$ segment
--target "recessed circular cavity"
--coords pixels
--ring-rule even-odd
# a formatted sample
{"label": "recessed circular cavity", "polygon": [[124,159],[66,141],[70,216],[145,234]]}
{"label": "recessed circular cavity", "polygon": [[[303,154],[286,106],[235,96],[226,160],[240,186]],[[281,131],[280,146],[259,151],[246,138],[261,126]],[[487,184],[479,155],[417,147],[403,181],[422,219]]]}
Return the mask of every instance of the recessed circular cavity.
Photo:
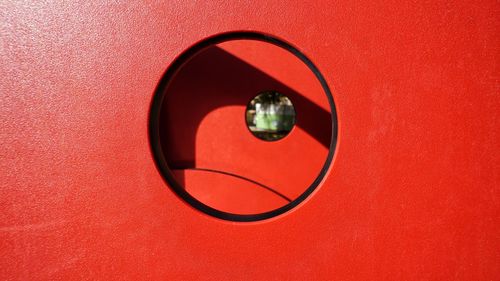
{"label": "recessed circular cavity", "polygon": [[252,32],[236,32],[217,35],[201,41],[179,55],[167,69],[158,86],[152,102],[149,124],[149,132],[152,151],[157,167],[170,188],[183,200],[198,210],[217,218],[234,221],[255,221],[267,219],[285,213],[303,202],[318,186],[325,176],[332,161],[337,141],[337,116],[333,98],[325,79],[314,64],[294,46],[273,36]]}
{"label": "recessed circular cavity", "polygon": [[246,109],[245,116],[248,129],[253,135],[262,140],[269,141],[275,141],[283,138],[290,133],[295,124],[295,110],[292,103],[288,97],[275,91],[264,91],[259,94],[250,101]]}

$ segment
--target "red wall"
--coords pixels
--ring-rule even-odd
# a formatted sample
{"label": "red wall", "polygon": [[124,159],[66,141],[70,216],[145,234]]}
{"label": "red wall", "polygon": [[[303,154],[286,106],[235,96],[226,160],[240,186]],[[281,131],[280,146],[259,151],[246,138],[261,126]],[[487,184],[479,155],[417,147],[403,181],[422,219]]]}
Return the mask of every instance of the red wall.
{"label": "red wall", "polygon": [[[499,147],[498,3],[491,1],[478,2],[322,1],[300,6],[286,1],[193,2],[175,1],[114,3],[109,1],[90,1],[80,4],[6,1],[0,4],[0,143],[0,280],[66,280],[70,279],[179,280],[492,280],[500,278],[499,212],[500,208]],[[155,166],[148,141],[148,117],[152,97],[163,73],[176,56],[197,42],[220,32],[250,30],[276,35],[296,46],[318,66],[332,89],[339,117],[338,145],[332,167],[315,193],[300,206],[278,217],[255,223],[236,223],[213,218],[190,207],[170,190]]]}

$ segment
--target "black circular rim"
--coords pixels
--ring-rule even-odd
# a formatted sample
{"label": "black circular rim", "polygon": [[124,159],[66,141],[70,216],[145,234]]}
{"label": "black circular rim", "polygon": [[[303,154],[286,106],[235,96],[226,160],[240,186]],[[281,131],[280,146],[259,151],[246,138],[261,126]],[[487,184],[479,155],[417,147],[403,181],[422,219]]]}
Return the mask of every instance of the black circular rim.
{"label": "black circular rim", "polygon": [[[192,46],[178,56],[167,69],[160,81],[154,94],[150,109],[149,122],[149,137],[153,158],[160,173],[171,189],[186,202],[198,210],[204,213],[220,219],[239,222],[248,222],[264,220],[280,215],[296,207],[314,192],[326,175],[331,164],[336,149],[338,128],[338,122],[336,109],[333,96],[325,79],[319,70],[310,59],[295,47],[288,43],[271,35],[250,31],[241,31],[239,32],[231,32],[219,34],[205,39]],[[164,96],[165,96],[167,87],[179,69],[191,58],[202,50],[210,46],[231,40],[255,40],[269,43],[278,46],[290,52],[308,66],[320,83],[328,99],[331,113],[332,128],[331,140],[328,154],[324,164],[318,175],[309,187],[299,196],[291,202],[279,208],[267,212],[255,214],[235,214],[218,210],[207,205],[198,200],[187,192],[175,179],[172,172],[168,166],[162,150],[160,140],[159,119]]]}

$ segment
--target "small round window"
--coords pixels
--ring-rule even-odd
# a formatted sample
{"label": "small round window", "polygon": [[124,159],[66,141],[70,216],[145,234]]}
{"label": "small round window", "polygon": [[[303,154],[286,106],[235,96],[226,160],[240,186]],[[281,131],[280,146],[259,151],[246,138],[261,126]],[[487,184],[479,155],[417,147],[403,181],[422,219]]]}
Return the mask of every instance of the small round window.
{"label": "small round window", "polygon": [[274,141],[279,140],[288,135],[295,125],[295,110],[293,104],[287,96],[275,91],[264,91],[259,94],[250,101],[246,110],[246,124],[251,133],[258,138],[267,141]]}

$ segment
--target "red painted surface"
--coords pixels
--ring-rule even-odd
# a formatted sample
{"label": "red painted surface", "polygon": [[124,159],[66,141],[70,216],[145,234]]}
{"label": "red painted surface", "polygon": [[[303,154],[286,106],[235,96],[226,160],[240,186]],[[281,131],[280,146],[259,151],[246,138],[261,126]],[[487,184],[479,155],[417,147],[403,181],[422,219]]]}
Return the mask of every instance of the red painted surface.
{"label": "red painted surface", "polygon": [[[499,195],[498,78],[498,4],[492,0],[479,3],[461,2],[321,1],[305,6],[294,6],[287,2],[236,3],[132,2],[124,4],[93,1],[85,4],[5,1],[0,6],[0,87],[1,99],[0,278],[8,280],[100,279],[239,280],[295,279],[300,280],[494,280],[499,278]],[[166,186],[155,166],[150,152],[147,130],[149,105],[159,79],[176,55],[207,36],[233,30],[252,30],[274,34],[299,47],[321,69],[334,93],[339,116],[339,144],[331,170],[315,194],[293,211],[271,220],[255,223],[233,223],[214,219],[188,206]]]}

